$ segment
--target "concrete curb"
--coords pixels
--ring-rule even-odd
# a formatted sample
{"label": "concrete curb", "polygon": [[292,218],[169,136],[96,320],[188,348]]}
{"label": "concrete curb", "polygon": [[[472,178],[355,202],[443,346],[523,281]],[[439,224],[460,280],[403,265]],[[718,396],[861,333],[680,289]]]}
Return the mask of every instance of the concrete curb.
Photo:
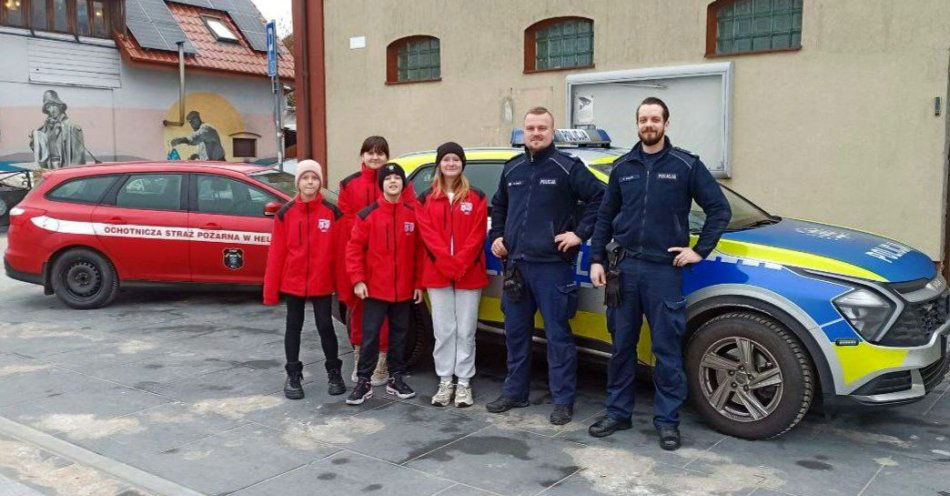
{"label": "concrete curb", "polygon": [[173,496],[205,496],[199,492],[125,464],[116,460],[103,456],[27,426],[18,423],[4,417],[0,416],[0,434],[37,446],[58,455],[72,460],[82,465],[88,466],[106,473],[122,481],[158,495]]}

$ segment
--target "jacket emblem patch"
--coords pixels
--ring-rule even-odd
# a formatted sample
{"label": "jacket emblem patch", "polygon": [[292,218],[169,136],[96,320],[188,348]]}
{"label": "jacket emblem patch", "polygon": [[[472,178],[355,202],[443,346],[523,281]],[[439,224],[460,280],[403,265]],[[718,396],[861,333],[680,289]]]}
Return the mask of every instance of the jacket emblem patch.
{"label": "jacket emblem patch", "polygon": [[543,185],[556,185],[557,183],[557,179],[553,178],[543,179],[545,178],[541,179],[540,180],[540,184]]}
{"label": "jacket emblem patch", "polygon": [[524,182],[523,180],[519,180],[517,181],[513,181],[508,183],[507,186],[510,187],[516,186],[520,186],[524,184]]}
{"label": "jacket emblem patch", "polygon": [[330,220],[328,219],[318,219],[317,224],[318,229],[322,232],[328,232],[330,228],[331,224]]}
{"label": "jacket emblem patch", "polygon": [[462,202],[459,206],[461,212],[465,213],[466,214],[470,214],[473,210],[473,204],[470,202]]}
{"label": "jacket emblem patch", "polygon": [[404,232],[408,234],[414,232],[414,223],[412,222],[404,222]]}
{"label": "jacket emblem patch", "polygon": [[677,178],[677,174],[675,173],[658,173],[657,176],[658,179],[667,180],[676,180]]}
{"label": "jacket emblem patch", "polygon": [[640,177],[638,174],[633,174],[635,175],[631,175],[620,177],[618,181],[622,183],[637,179]]}

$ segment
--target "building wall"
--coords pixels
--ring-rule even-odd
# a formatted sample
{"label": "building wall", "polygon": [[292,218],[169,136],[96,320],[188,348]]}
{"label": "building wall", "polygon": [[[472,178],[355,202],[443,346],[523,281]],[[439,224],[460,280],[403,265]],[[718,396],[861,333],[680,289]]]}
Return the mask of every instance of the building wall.
{"label": "building wall", "polygon": [[[796,52],[705,58],[707,0],[648,1],[608,0],[589,2],[483,0],[476,2],[353,0],[325,2],[329,180],[336,181],[358,167],[358,149],[364,136],[380,133],[390,139],[393,155],[434,147],[450,138],[466,145],[506,145],[512,127],[518,127],[525,110],[536,105],[548,106],[563,123],[565,116],[565,78],[567,74],[729,61],[735,61],[731,131],[732,177],[723,181],[773,213],[859,228],[893,237],[923,250],[935,260],[942,259],[943,221],[946,202],[947,116],[934,116],[934,97],[947,101],[950,54],[950,3],[944,0],[804,0],[802,49]],[[539,20],[572,14],[594,19],[594,69],[523,74],[523,30]],[[397,39],[420,33],[441,39],[441,81],[386,86],[386,45]],[[354,36],[366,36],[366,48],[350,49],[347,41]],[[514,119],[506,119],[505,102],[512,104]],[[630,102],[631,126],[637,102]]]}
{"label": "building wall", "polygon": [[[68,107],[66,113],[72,122],[81,126],[86,148],[100,161],[165,159],[173,148],[170,144],[171,138],[189,135],[193,131],[187,123],[183,126],[163,126],[163,119],[178,121],[178,67],[134,66],[121,59],[118,63],[117,87],[94,87],[82,82],[70,84],[38,83],[30,78],[31,37],[15,34],[0,33],[0,53],[4,53],[4,66],[0,74],[0,161],[33,162],[34,155],[29,146],[31,132],[43,125],[46,116],[42,112],[43,94],[52,89]],[[227,160],[245,160],[233,157],[230,134],[249,133],[242,136],[257,136],[257,158],[276,156],[272,114],[273,102],[269,79],[189,70],[186,74],[186,112],[198,110],[204,122],[217,129]],[[63,61],[75,61],[76,56],[69,53],[77,46],[75,42],[57,41],[52,43],[55,49],[62,49]],[[198,150],[193,145],[177,145],[180,157],[186,159]]]}

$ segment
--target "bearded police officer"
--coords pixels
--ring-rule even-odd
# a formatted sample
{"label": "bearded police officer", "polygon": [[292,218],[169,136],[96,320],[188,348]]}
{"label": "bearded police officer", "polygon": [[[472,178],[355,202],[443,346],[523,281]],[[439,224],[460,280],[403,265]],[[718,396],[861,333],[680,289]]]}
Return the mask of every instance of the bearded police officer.
{"label": "bearded police officer", "polygon": [[[569,322],[577,308],[577,284],[574,279],[574,259],[581,243],[592,234],[595,217],[605,189],[580,160],[557,150],[554,145],[554,118],[548,110],[538,107],[529,111],[525,117],[524,128],[525,153],[514,157],[505,164],[497,192],[492,201],[490,240],[492,253],[506,261],[502,307],[504,312],[507,350],[507,374],[501,396],[485,406],[489,412],[498,413],[528,405],[531,350],[535,311],[539,310],[544,321],[549,372],[549,386],[554,405],[550,418],[551,424],[564,425],[572,419],[576,380],[576,350]],[[579,201],[584,203],[583,214],[577,219],[574,212]]]}
{"label": "bearded police officer", "polygon": [[[702,260],[713,250],[731,217],[730,208],[717,182],[696,155],[672,145],[665,135],[670,111],[662,100],[650,97],[644,100],[636,110],[639,143],[617,161],[610,175],[606,193],[598,214],[591,245],[591,280],[596,287],[608,282],[604,267],[607,243],[613,238],[619,243],[618,263],[612,267],[612,276],[619,274],[619,302],[613,301],[607,311],[608,326],[613,342],[612,356],[608,369],[606,415],[588,429],[594,437],[608,436],[617,430],[630,429],[634,401],[634,378],[637,361],[637,343],[644,313],[650,326],[653,352],[656,358],[654,373],[655,396],[653,421],[663,449],[674,450],[680,447],[679,410],[687,396],[687,383],[683,365],[682,344],[685,329],[686,301],[682,291],[682,272],[684,267]],[[688,216],[694,199],[707,215],[696,245],[690,249]]]}

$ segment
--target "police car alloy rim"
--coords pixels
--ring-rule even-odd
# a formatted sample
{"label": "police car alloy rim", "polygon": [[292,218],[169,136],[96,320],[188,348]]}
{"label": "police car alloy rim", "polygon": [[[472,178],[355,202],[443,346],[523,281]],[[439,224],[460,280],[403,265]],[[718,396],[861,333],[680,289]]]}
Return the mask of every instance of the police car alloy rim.
{"label": "police car alloy rim", "polygon": [[763,420],[773,413],[781,402],[783,390],[782,372],[775,358],[768,349],[756,341],[743,337],[728,337],[715,342],[705,350],[699,369],[701,390],[706,400],[721,415],[735,421],[748,422]]}
{"label": "police car alloy rim", "polygon": [[65,277],[66,287],[70,293],[78,297],[83,298],[94,296],[98,292],[101,285],[101,275],[97,267],[93,263],[86,261],[77,261],[66,268]]}

